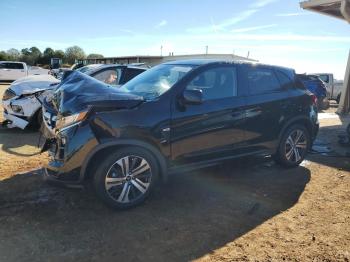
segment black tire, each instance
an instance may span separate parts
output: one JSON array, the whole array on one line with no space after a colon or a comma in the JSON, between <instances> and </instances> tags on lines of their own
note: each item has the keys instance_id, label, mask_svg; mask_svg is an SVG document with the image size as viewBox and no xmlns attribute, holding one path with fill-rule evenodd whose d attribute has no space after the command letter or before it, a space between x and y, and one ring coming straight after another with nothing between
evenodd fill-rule
<instances>
[{"instance_id":1,"label":"black tire","mask_svg":"<svg viewBox=\"0 0 350 262\"><path fill-rule=\"evenodd\" d=\"M281 138L278 149L275 155L275 161L279 164L285 167L296 167L304 160L307 153L311 145L311 138L308 130L302 125L297 124L291 126L286 129ZM292 146L289 139L296 140L299 134L298 132L302 132L302 137L300 137L300 141L296 141L298 142ZM297 154L295 150L297 150Z\"/></svg>"},{"instance_id":2,"label":"black tire","mask_svg":"<svg viewBox=\"0 0 350 262\"><path fill-rule=\"evenodd\" d=\"M37 130L40 129L40 128L42 124L42 120L43 116L42 115L42 109L40 108L33 116L30 121L29 126L29 128L33 130Z\"/></svg>"},{"instance_id":3,"label":"black tire","mask_svg":"<svg viewBox=\"0 0 350 262\"><path fill-rule=\"evenodd\" d=\"M159 175L159 170L156 158L147 150L139 147L129 146L120 149L113 153L102 161L101 163L97 163L96 171L93 175L93 186L98 197L108 206L115 209L126 209L134 207L144 202L157 182ZM144 172L137 174L143 170L146 170ZM136 168L131 167L136 165ZM134 172L131 171L133 168ZM123 172L128 170L128 172Z\"/></svg>"}]
</instances>

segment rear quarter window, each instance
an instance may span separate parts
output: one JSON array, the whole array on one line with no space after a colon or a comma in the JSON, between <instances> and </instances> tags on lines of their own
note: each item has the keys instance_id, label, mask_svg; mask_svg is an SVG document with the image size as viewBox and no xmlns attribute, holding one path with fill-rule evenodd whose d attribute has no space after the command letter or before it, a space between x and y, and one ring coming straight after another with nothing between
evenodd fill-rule
<instances>
[{"instance_id":1,"label":"rear quarter window","mask_svg":"<svg viewBox=\"0 0 350 262\"><path fill-rule=\"evenodd\" d=\"M247 73L249 92L250 95L255 95L264 94L281 91L281 86L273 70L268 68L250 68Z\"/></svg>"},{"instance_id":2,"label":"rear quarter window","mask_svg":"<svg viewBox=\"0 0 350 262\"><path fill-rule=\"evenodd\" d=\"M283 72L279 70L275 70L276 75L280 83L282 88L284 89L293 88L294 86L294 80L289 77L288 75Z\"/></svg>"}]
</instances>

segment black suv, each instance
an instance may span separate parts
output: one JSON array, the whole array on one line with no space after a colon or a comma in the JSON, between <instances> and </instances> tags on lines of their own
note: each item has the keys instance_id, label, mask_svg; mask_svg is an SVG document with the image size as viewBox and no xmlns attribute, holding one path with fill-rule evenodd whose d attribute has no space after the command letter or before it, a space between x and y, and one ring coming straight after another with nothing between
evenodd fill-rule
<instances>
[{"instance_id":1,"label":"black suv","mask_svg":"<svg viewBox=\"0 0 350 262\"><path fill-rule=\"evenodd\" d=\"M47 179L67 184L81 183L86 180L92 182L98 196L108 205L115 208L127 208L141 203L148 195L159 178L165 181L169 173L213 165L223 160L254 154L273 155L276 161L286 167L294 167L302 162L318 131L316 99L296 78L294 70L280 67L248 63L205 60L188 60L171 62L159 65L139 75L118 89L112 89L90 77L74 71L62 81L52 100L52 110L58 114L55 129L56 136L48 141L52 160L46 169L45 175ZM81 93L73 88L77 84L84 87L85 92Z\"/></svg>"}]
</instances>

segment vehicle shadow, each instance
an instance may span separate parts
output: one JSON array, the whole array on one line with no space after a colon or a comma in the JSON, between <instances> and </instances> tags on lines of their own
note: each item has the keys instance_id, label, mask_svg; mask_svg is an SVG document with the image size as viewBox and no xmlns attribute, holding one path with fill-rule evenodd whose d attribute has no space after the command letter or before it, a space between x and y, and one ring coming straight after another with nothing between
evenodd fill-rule
<instances>
[{"instance_id":1,"label":"vehicle shadow","mask_svg":"<svg viewBox=\"0 0 350 262\"><path fill-rule=\"evenodd\" d=\"M89 190L72 190L53 187L48 185L41 180L40 171L15 176L6 180L0 181L0 260L12 261L27 260L74 261L121 261L186 261L199 258L224 246L275 216L290 208L296 203L310 179L310 171L306 168L284 169L272 163L270 159L250 158L228 162L218 167L207 168L190 173L171 175L167 184L160 186L142 206L125 211L114 211L101 204Z\"/></svg>"},{"instance_id":2,"label":"vehicle shadow","mask_svg":"<svg viewBox=\"0 0 350 262\"><path fill-rule=\"evenodd\" d=\"M9 154L20 156L31 156L39 154L40 152L39 148L37 148L37 144L40 136L39 132L34 131L30 130L22 130L18 128L8 128L0 126L0 145L3 151Z\"/></svg>"}]
</instances>

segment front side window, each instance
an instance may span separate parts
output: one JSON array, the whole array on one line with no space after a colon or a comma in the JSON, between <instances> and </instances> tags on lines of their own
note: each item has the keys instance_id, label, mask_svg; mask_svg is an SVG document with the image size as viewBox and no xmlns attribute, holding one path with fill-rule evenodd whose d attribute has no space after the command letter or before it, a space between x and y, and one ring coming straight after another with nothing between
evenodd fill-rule
<instances>
[{"instance_id":1,"label":"front side window","mask_svg":"<svg viewBox=\"0 0 350 262\"><path fill-rule=\"evenodd\" d=\"M100 81L110 85L118 85L118 81L120 77L120 71L122 71L118 68L112 68L114 69L110 69L104 70L93 75L94 78Z\"/></svg>"},{"instance_id":2,"label":"front side window","mask_svg":"<svg viewBox=\"0 0 350 262\"><path fill-rule=\"evenodd\" d=\"M237 96L237 91L236 70L231 67L220 67L216 68L210 69L201 73L197 76L190 82L186 88L189 90L198 89L202 90L203 100L212 100L224 98Z\"/></svg>"},{"instance_id":3,"label":"front side window","mask_svg":"<svg viewBox=\"0 0 350 262\"><path fill-rule=\"evenodd\" d=\"M190 71L195 67L191 65L177 65L165 64L163 65L159 65L152 68L137 76L122 86L121 90L123 91L132 93L143 97L144 99L149 100L155 99L164 93L180 80Z\"/></svg>"},{"instance_id":4,"label":"front side window","mask_svg":"<svg viewBox=\"0 0 350 262\"><path fill-rule=\"evenodd\" d=\"M281 90L279 82L274 73L273 70L265 68L251 68L248 72L248 81L249 91L250 95L254 95L263 94L279 91Z\"/></svg>"}]
</instances>

